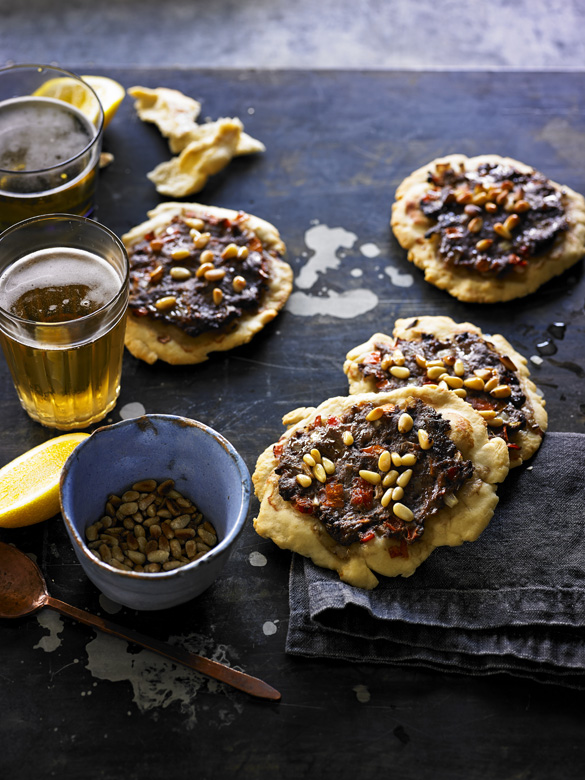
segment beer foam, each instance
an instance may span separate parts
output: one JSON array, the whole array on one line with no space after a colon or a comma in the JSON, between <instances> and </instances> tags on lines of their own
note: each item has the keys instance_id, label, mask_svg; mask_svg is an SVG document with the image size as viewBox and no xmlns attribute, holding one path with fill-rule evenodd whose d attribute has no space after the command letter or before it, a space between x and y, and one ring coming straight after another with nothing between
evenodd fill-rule
<instances>
[{"instance_id":1,"label":"beer foam","mask_svg":"<svg viewBox=\"0 0 585 780\"><path fill-rule=\"evenodd\" d=\"M82 284L88 287L86 297L93 304L92 308L104 306L115 297L121 285L120 277L114 268L104 259L88 251L69 247L56 247L39 250L22 257L4 271L0 277L0 306L7 311L11 311L18 300L28 292L50 287L64 287L74 284Z\"/></svg>"}]
</instances>

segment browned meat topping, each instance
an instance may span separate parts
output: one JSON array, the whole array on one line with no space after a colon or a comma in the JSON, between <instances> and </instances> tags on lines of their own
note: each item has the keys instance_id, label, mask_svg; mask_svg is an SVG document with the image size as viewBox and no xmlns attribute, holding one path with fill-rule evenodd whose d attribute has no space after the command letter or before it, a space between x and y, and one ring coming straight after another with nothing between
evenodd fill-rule
<instances>
[{"instance_id":1,"label":"browned meat topping","mask_svg":"<svg viewBox=\"0 0 585 780\"><path fill-rule=\"evenodd\" d=\"M279 475L279 493L299 510L320 520L331 537L344 546L378 537L392 537L404 544L411 543L423 534L425 521L445 505L453 506L457 501L454 495L473 473L473 463L464 459L449 436L450 424L433 407L413 398L404 410L392 404L376 408L371 404L356 405L341 417L317 418L313 424L295 433L286 443L275 445L275 456L280 460L275 472Z\"/></svg>"},{"instance_id":2,"label":"browned meat topping","mask_svg":"<svg viewBox=\"0 0 585 780\"><path fill-rule=\"evenodd\" d=\"M431 334L423 334L420 340L395 339L393 345L376 344L374 350L357 366L364 376L373 378L379 391L387 391L408 385L434 384L451 390L468 402L486 419L490 436L501 436L512 450L520 448L514 441L514 434L523 429L540 430L526 415L527 400L520 385L516 366L508 357L500 354L490 342L472 333L456 333L451 340L441 341Z\"/></svg>"},{"instance_id":3,"label":"browned meat topping","mask_svg":"<svg viewBox=\"0 0 585 780\"><path fill-rule=\"evenodd\" d=\"M130 249L130 309L135 316L147 316L176 325L191 336L228 327L235 319L248 312L257 312L266 285L269 256L257 236L241 224L244 214L233 220L208 216L203 220L185 215L175 217L161 235L150 234Z\"/></svg>"},{"instance_id":4,"label":"browned meat topping","mask_svg":"<svg viewBox=\"0 0 585 780\"><path fill-rule=\"evenodd\" d=\"M432 188L421 200L420 209L434 224L425 235L436 241L439 256L447 265L474 270L485 276L495 276L512 271L522 273L531 259L548 250L560 234L568 229L562 194L545 176L536 171L526 174L507 166L484 163L475 171L454 170L449 164L438 165L435 173L428 174Z\"/></svg>"}]
</instances>

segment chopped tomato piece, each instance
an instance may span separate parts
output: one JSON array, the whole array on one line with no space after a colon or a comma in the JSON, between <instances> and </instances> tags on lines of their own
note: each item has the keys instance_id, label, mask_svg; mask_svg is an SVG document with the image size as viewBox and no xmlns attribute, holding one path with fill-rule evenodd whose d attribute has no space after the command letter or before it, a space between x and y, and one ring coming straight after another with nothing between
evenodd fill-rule
<instances>
[{"instance_id":1,"label":"chopped tomato piece","mask_svg":"<svg viewBox=\"0 0 585 780\"><path fill-rule=\"evenodd\" d=\"M274 445L273 449L273 453L275 458L279 458L282 454L283 449L283 445L282 443L278 443Z\"/></svg>"},{"instance_id":2,"label":"chopped tomato piece","mask_svg":"<svg viewBox=\"0 0 585 780\"><path fill-rule=\"evenodd\" d=\"M306 514L313 514L313 505L312 500L307 498L300 497L295 500L295 505L299 512Z\"/></svg>"},{"instance_id":3,"label":"chopped tomato piece","mask_svg":"<svg viewBox=\"0 0 585 780\"><path fill-rule=\"evenodd\" d=\"M376 364L380 362L381 360L381 356L379 352L375 351L376 352L372 352L363 360L363 364Z\"/></svg>"},{"instance_id":4,"label":"chopped tomato piece","mask_svg":"<svg viewBox=\"0 0 585 780\"><path fill-rule=\"evenodd\" d=\"M326 498L322 503L322 505L330 508L334 508L339 509L344 507L344 490L343 485L339 482L332 482L325 485Z\"/></svg>"},{"instance_id":5,"label":"chopped tomato piece","mask_svg":"<svg viewBox=\"0 0 585 780\"><path fill-rule=\"evenodd\" d=\"M365 543L375 538L375 534L374 531L370 531L360 537L360 541L361 543Z\"/></svg>"},{"instance_id":6,"label":"chopped tomato piece","mask_svg":"<svg viewBox=\"0 0 585 780\"><path fill-rule=\"evenodd\" d=\"M354 487L352 491L350 501L352 505L362 507L365 509L370 509L373 503L374 489L372 485L371 485L360 477L359 479L354 481Z\"/></svg>"}]
</instances>

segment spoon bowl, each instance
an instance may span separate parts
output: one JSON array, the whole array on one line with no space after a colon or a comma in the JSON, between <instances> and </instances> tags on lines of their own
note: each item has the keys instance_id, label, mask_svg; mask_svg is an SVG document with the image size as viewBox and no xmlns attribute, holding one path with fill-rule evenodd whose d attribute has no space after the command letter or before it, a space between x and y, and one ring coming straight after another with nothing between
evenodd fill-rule
<instances>
[{"instance_id":1,"label":"spoon bowl","mask_svg":"<svg viewBox=\"0 0 585 780\"><path fill-rule=\"evenodd\" d=\"M130 629L120 627L106 620L54 598L49 594L41 571L33 560L13 546L0 542L0 618L17 618L29 615L46 606L92 627L134 643L159 654L175 662L180 663L213 678L226 683L253 696L278 702L281 697L279 692L261 680L206 658L142 635Z\"/></svg>"}]
</instances>

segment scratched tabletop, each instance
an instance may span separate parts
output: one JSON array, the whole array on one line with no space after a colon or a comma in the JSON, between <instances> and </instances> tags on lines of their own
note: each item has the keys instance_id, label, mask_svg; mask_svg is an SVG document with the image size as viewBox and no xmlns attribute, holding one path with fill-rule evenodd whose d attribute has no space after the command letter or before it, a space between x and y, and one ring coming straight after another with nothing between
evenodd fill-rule
<instances>
[{"instance_id":1,"label":"scratched tabletop","mask_svg":"<svg viewBox=\"0 0 585 780\"><path fill-rule=\"evenodd\" d=\"M149 366L125 354L120 400L108 421L147 412L181 414L209 424L233 442L252 472L258 454L281 435L284 413L347 392L342 366L347 351L377 331L390 332L396 317L438 313L476 323L487 333L500 332L528 359L533 378L546 396L551 431L585 432L584 284L582 263L527 298L501 305L466 305L424 282L389 232L389 216L395 188L413 170L440 155L496 153L528 162L552 179L585 193L585 75L577 73L462 73L218 71L114 69L104 72L126 86L174 87L202 101L202 117L240 116L247 132L265 143L265 154L236 158L192 200L251 212L276 224L285 242L297 282L286 309L249 344L192 367ZM285 655L290 554L256 535L251 524L258 505L254 498L246 528L221 578L206 592L186 605L157 613L135 612L107 601L87 579L78 564L59 517L25 530L0 530L0 538L37 557L52 595L146 634L178 644L262 677L282 692L281 704L262 703L139 649L44 610L29 619L0 622L0 778L240 778L371 777L381 772L403 778L583 778L583 694L502 675L486 678L368 664L304 659ZM96 218L121 235L161 200L145 174L171 154L155 126L141 123L127 97L105 134L104 147L115 159L101 174ZM0 465L56 434L30 421L18 404L4 361L0 366Z\"/></svg>"}]
</instances>

